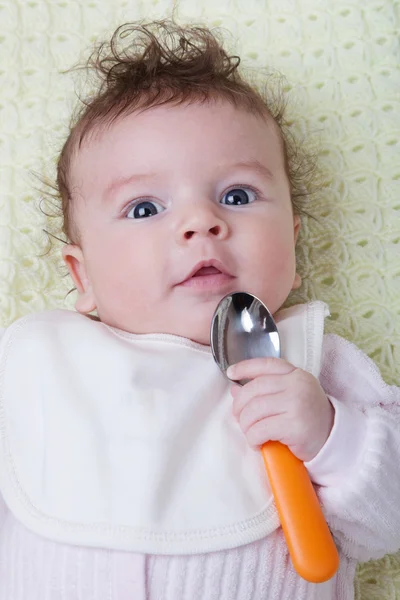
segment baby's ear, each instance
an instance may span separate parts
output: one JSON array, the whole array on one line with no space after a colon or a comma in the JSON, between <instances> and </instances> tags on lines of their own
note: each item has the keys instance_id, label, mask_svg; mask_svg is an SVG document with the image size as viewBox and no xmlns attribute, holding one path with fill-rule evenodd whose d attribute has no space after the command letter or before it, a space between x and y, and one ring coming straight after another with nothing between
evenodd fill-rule
<instances>
[{"instance_id":1,"label":"baby's ear","mask_svg":"<svg viewBox=\"0 0 400 600\"><path fill-rule=\"evenodd\" d=\"M79 246L72 244L68 244L63 247L62 254L64 261L66 264L72 279L78 291L78 296L75 305L77 311L84 314L89 313L96 309L96 303L90 281L87 273L84 256L82 250Z\"/></svg>"},{"instance_id":2,"label":"baby's ear","mask_svg":"<svg viewBox=\"0 0 400 600\"><path fill-rule=\"evenodd\" d=\"M302 281L301 276L296 272L293 283L292 287L292 291L297 289L301 287Z\"/></svg>"}]
</instances>

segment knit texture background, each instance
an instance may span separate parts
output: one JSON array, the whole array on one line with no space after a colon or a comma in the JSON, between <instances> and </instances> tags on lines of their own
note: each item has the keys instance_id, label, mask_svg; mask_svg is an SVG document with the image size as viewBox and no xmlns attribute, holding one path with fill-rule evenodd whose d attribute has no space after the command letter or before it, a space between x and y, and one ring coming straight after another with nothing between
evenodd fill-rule
<instances>
[{"instance_id":1,"label":"knit texture background","mask_svg":"<svg viewBox=\"0 0 400 600\"><path fill-rule=\"evenodd\" d=\"M54 176L54 161L68 130L69 115L76 102L76 91L81 84L76 75L61 73L86 57L93 41L109 35L117 25L130 20L170 17L173 13L179 22L198 22L226 29L227 47L241 56L243 69L262 85L266 67L283 73L287 79L288 113L294 134L319 155L321 185L308 209L317 219L304 219L298 254L304 285L289 302L318 299L328 302L332 313L326 329L350 339L375 360L387 382L399 384L400 368L400 169L399 150L400 128L400 51L399 47L400 5L398 0L231 0L84 0L0 0L0 328L26 313L59 307L74 308L74 293L65 296L72 286L60 259L60 242L46 256L47 240L45 228L57 233L57 220L46 217L40 210L40 182L33 174ZM400 554L359 566L355 597L367 600L400 598Z\"/></svg>"}]
</instances>

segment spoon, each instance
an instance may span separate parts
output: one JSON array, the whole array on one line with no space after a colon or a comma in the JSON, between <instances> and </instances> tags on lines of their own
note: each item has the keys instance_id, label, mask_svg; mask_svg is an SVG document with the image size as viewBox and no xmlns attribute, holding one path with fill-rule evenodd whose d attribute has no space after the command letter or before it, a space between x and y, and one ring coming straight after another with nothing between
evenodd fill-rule
<instances>
[{"instance_id":1,"label":"spoon","mask_svg":"<svg viewBox=\"0 0 400 600\"><path fill-rule=\"evenodd\" d=\"M262 446L261 450L280 521L294 567L300 576L313 583L321 583L331 578L339 567L339 558L337 550L306 468L301 460L292 453L288 447L277 441L269 441ZM214 314L211 327L211 347L214 359L224 375L229 366L246 359L264 357L280 357L280 343L279 334L273 318L266 306L257 298L249 293L237 292L226 296L221 300ZM246 379L235 383L245 386Z\"/></svg>"}]
</instances>

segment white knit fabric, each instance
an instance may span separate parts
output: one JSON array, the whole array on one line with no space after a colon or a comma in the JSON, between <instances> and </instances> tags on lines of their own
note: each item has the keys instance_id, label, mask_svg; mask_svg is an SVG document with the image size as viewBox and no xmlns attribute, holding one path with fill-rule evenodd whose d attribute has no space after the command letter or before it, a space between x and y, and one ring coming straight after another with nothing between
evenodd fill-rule
<instances>
[{"instance_id":1,"label":"white knit fabric","mask_svg":"<svg viewBox=\"0 0 400 600\"><path fill-rule=\"evenodd\" d=\"M287 554L286 544L281 530L275 531L271 536L243 547L221 552L188 556L155 556L76 547L58 544L39 537L27 530L8 513L4 512L0 538L0 600L329 600L350 600L353 596L354 560L342 559L337 577L323 584L311 584L298 577L290 565Z\"/></svg>"}]
</instances>

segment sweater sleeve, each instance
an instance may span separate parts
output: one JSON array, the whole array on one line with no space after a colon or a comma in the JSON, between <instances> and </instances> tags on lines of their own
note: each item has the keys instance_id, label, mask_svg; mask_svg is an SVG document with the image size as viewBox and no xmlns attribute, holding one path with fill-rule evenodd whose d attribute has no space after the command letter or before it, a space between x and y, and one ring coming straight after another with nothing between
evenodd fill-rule
<instances>
[{"instance_id":1,"label":"sweater sleeve","mask_svg":"<svg viewBox=\"0 0 400 600\"><path fill-rule=\"evenodd\" d=\"M400 549L400 387L386 385L375 364L355 346L337 335L325 335L320 378L321 384L327 394L343 405L344 411L360 417L353 420L363 427L362 444L358 444L357 457L349 457L349 468L343 477L319 488L318 492L329 526L346 556L362 561L379 558Z\"/></svg>"}]
</instances>

